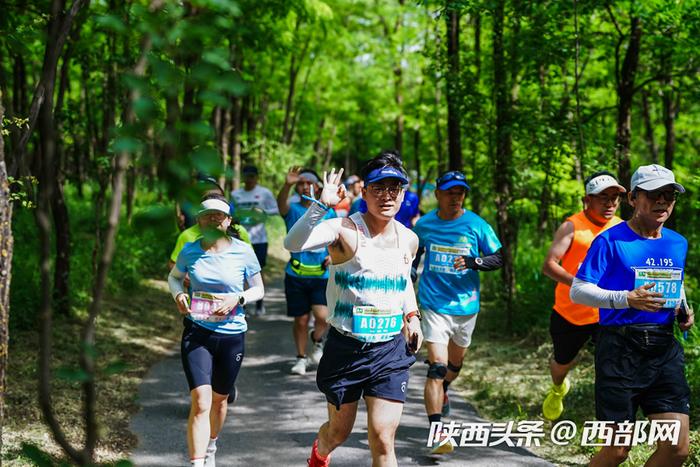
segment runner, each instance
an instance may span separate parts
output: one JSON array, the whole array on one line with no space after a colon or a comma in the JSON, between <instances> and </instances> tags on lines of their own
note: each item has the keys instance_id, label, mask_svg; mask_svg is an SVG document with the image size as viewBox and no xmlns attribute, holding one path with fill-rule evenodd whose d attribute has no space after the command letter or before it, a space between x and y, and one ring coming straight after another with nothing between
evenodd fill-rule
<instances>
[{"instance_id":1,"label":"runner","mask_svg":"<svg viewBox=\"0 0 700 467\"><path fill-rule=\"evenodd\" d=\"M252 245L261 267L265 268L266 264L268 245L267 234L265 226L267 216L279 214L277 204L272 192L268 189L258 184L259 173L257 167L253 165L245 165L242 170L244 181L244 187L230 192L235 209L235 215L249 232ZM255 303L254 315L264 315L265 311L263 299Z\"/></svg>"},{"instance_id":2,"label":"runner","mask_svg":"<svg viewBox=\"0 0 700 467\"><path fill-rule=\"evenodd\" d=\"M634 422L639 406L648 419L673 421L678 424L678 444L668 441L658 442L656 450L645 465L670 467L682 465L688 455L689 443L689 410L690 390L685 377L683 348L673 335L673 323L683 297L683 281L688 245L684 236L664 227L672 212L679 194L685 192L684 187L675 181L673 172L659 165L640 166L632 176L628 199L634 210L631 220L610 228L595 238L571 286L571 301L593 307L599 307L600 329L595 356L595 381L596 417L601 421L618 423L628 421ZM590 466L615 466L625 462L631 446L619 445L603 447L591 460ZM695 322L691 309L684 316L678 315L679 326L682 331L689 329Z\"/></svg>"},{"instance_id":3,"label":"runner","mask_svg":"<svg viewBox=\"0 0 700 467\"><path fill-rule=\"evenodd\" d=\"M415 361L413 354L420 348L422 336L415 297L410 279L411 262L418 245L417 236L393 219L399 208L408 179L400 160L394 152L384 152L368 162L361 172L366 184L362 194L368 205L368 212L364 215L357 213L345 219L322 220L327 211L345 197L345 189L340 184L342 170L324 177L324 189L319 202L314 202L300 221L296 223L285 239L285 247L293 251L311 250L327 246L331 257L330 274L327 295L330 306L330 330L323 356L317 372L317 385L327 398L329 420L323 424L313 445L309 465L313 467L329 465L331 452L345 441L352 431L360 398L364 396L368 414L368 440L374 466L397 466L394 439L405 401L410 367ZM406 325L411 349L401 330Z\"/></svg>"},{"instance_id":4,"label":"runner","mask_svg":"<svg viewBox=\"0 0 700 467\"><path fill-rule=\"evenodd\" d=\"M550 360L550 372L552 384L544 400L542 408L544 417L553 421L560 417L564 409L563 398L570 391L571 383L567 375L575 363L575 358L589 339L594 340L598 326L598 312L595 308L573 303L569 297L571 283L595 235L623 221L615 215L620 203L621 194L627 191L609 171L599 171L590 176L584 181L585 195L583 199L584 209L566 219L554 234L554 238L543 264L543 273L557 282L555 294L555 303L550 315L550 333L554 349L553 356Z\"/></svg>"},{"instance_id":5,"label":"runner","mask_svg":"<svg viewBox=\"0 0 700 467\"><path fill-rule=\"evenodd\" d=\"M429 423L440 422L442 415L449 415L448 385L459 375L466 350L470 344L480 306L479 297L480 284L478 271L490 271L502 267L501 244L490 225L476 214L463 208L464 201L470 188L463 173L450 170L437 179L435 194L439 207L422 217L416 223L414 230L419 239L419 252L414 267L418 265L422 252L427 251L423 273L419 281L418 297L423 317L421 324L426 343L429 365L424 393L425 405ZM433 453L445 453L453 450L452 443L436 443Z\"/></svg>"},{"instance_id":6,"label":"runner","mask_svg":"<svg viewBox=\"0 0 700 467\"><path fill-rule=\"evenodd\" d=\"M328 267L329 261L328 250L324 247L311 251L293 253L285 269L285 293L288 316L294 317L293 333L297 354L296 360L290 371L294 374L304 375L310 363L319 364L323 351L323 340L328 329L327 319L328 313L326 298L326 287L328 280ZM303 217L309 207L321 191L320 179L314 171L293 166L287 174L285 182L277 198L279 211L285 222L288 232ZM292 186L301 198L300 202L289 202L289 196ZM311 338L313 348L310 361L306 356L307 336ZM315 320L311 333L309 335L309 320L312 312ZM332 209L325 213L325 218L333 218L337 216Z\"/></svg>"},{"instance_id":7,"label":"runner","mask_svg":"<svg viewBox=\"0 0 700 467\"><path fill-rule=\"evenodd\" d=\"M181 346L181 357L191 396L191 405L188 423L188 446L191 464L198 467L215 465L216 442L226 417L228 396L234 386L244 355L244 340L247 329L243 306L247 302L261 299L265 295L259 264L251 246L226 234L231 221L228 203L220 199L208 199L202 202L197 219L203 233L202 239L184 245L168 278L170 290L180 312L185 317ZM192 292L187 292L183 284L186 273L190 279ZM244 283L248 283L248 289L244 291Z\"/></svg>"}]
</instances>

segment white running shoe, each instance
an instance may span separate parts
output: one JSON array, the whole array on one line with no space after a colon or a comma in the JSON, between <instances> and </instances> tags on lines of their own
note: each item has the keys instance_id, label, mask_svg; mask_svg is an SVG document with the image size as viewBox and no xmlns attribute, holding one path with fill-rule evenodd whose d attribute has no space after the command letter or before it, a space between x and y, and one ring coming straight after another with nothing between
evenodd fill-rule
<instances>
[{"instance_id":1,"label":"white running shoe","mask_svg":"<svg viewBox=\"0 0 700 467\"><path fill-rule=\"evenodd\" d=\"M319 342L313 342L312 340L313 343L311 355L310 359L313 364L318 365L323 355L323 351L324 343L323 341Z\"/></svg>"},{"instance_id":2,"label":"white running shoe","mask_svg":"<svg viewBox=\"0 0 700 467\"><path fill-rule=\"evenodd\" d=\"M308 363L308 358L306 357L297 357L295 364L292 366L291 370L290 370L292 374L303 375L305 374L307 369Z\"/></svg>"},{"instance_id":3,"label":"white running shoe","mask_svg":"<svg viewBox=\"0 0 700 467\"><path fill-rule=\"evenodd\" d=\"M217 449L216 445L212 446L211 445L207 448L204 463L204 467L216 467L215 455Z\"/></svg>"}]
</instances>

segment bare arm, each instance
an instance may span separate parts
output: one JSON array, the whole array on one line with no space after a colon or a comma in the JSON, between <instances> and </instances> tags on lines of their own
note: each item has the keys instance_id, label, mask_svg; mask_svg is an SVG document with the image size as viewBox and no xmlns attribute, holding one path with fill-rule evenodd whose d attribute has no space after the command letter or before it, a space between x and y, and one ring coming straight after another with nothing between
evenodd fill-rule
<instances>
[{"instance_id":1,"label":"bare arm","mask_svg":"<svg viewBox=\"0 0 700 467\"><path fill-rule=\"evenodd\" d=\"M561 259L569 249L573 241L574 235L574 226L572 222L566 221L558 228L554 235L554 239L546 256L542 268L542 272L555 281L571 286L574 278L574 276L567 272L560 264Z\"/></svg>"},{"instance_id":2,"label":"bare arm","mask_svg":"<svg viewBox=\"0 0 700 467\"><path fill-rule=\"evenodd\" d=\"M299 175L301 171L301 167L295 166L290 168L286 177L285 182L277 197L277 205L279 213L283 218L289 211L290 207L289 196L291 189L299 180Z\"/></svg>"}]
</instances>

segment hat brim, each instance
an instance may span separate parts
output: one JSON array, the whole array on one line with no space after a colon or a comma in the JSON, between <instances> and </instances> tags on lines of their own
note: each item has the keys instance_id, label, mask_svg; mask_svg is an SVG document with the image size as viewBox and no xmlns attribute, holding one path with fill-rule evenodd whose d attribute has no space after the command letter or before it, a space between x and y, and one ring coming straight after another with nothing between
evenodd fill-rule
<instances>
[{"instance_id":1,"label":"hat brim","mask_svg":"<svg viewBox=\"0 0 700 467\"><path fill-rule=\"evenodd\" d=\"M619 184L611 184L613 183L605 185L605 184L598 187L592 191L586 194L591 195L593 195L598 194L607 189L612 187L617 188L621 193L625 193L627 192L626 188Z\"/></svg>"},{"instance_id":2,"label":"hat brim","mask_svg":"<svg viewBox=\"0 0 700 467\"><path fill-rule=\"evenodd\" d=\"M408 179L404 177L401 177L395 174L381 174L366 183L369 185L385 179L395 179L399 180L405 185L409 183Z\"/></svg>"},{"instance_id":3,"label":"hat brim","mask_svg":"<svg viewBox=\"0 0 700 467\"><path fill-rule=\"evenodd\" d=\"M197 217L199 217L205 214L215 212L221 213L231 217L231 215L229 211L225 211L218 209L213 208L215 209L207 209L201 210L197 212Z\"/></svg>"},{"instance_id":4,"label":"hat brim","mask_svg":"<svg viewBox=\"0 0 700 467\"><path fill-rule=\"evenodd\" d=\"M634 187L647 191L653 191L666 186L673 186L677 191L681 193L685 193L685 188L681 184L673 182L669 183L668 180L662 180L650 180L639 184Z\"/></svg>"},{"instance_id":5,"label":"hat brim","mask_svg":"<svg viewBox=\"0 0 700 467\"><path fill-rule=\"evenodd\" d=\"M438 190L447 190L451 188L456 186L460 186L465 188L470 191L470 186L465 182L467 181L460 180L454 179L456 180L451 180L442 184L437 187Z\"/></svg>"}]
</instances>

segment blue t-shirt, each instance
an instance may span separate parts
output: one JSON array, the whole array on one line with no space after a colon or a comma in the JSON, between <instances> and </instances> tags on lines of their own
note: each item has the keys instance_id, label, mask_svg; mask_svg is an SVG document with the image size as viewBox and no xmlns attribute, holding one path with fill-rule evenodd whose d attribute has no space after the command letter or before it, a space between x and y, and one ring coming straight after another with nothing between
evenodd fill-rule
<instances>
[{"instance_id":1,"label":"blue t-shirt","mask_svg":"<svg viewBox=\"0 0 700 467\"><path fill-rule=\"evenodd\" d=\"M419 214L419 200L417 194L406 190L403 201L400 208L395 217L395 219L409 229L413 228L411 221L415 216ZM351 204L350 215L354 214L356 212L367 213L367 206L365 200L361 198L356 200Z\"/></svg>"},{"instance_id":2,"label":"blue t-shirt","mask_svg":"<svg viewBox=\"0 0 700 467\"><path fill-rule=\"evenodd\" d=\"M251 246L235 238L231 238L231 245L226 251L214 253L204 251L201 246L201 239L186 244L178 256L176 266L179 271L188 273L190 280L190 297L192 292L223 293L240 293L244 291L244 284L247 279L260 272L260 265ZM244 313L240 309L237 314L221 322L196 321L198 325L222 334L236 334L248 331Z\"/></svg>"},{"instance_id":3,"label":"blue t-shirt","mask_svg":"<svg viewBox=\"0 0 700 467\"><path fill-rule=\"evenodd\" d=\"M328 269L322 267L324 260L329 255L327 247L318 249L300 252L292 252L291 257L285 268L286 274L296 277L327 279L329 276ZM295 223L306 213L307 209L302 204L298 203L291 203L289 210L285 216L283 216L288 233ZM336 218L337 216L334 210L330 209L326 214L323 219L327 219Z\"/></svg>"},{"instance_id":4,"label":"blue t-shirt","mask_svg":"<svg viewBox=\"0 0 700 467\"><path fill-rule=\"evenodd\" d=\"M656 283L655 291L662 292L667 301L664 307L658 312L648 312L630 308L620 309L600 308L600 324L604 326L615 326L631 324L646 324L650 323L669 324L674 320L674 309L680 296L688 245L685 238L676 232L666 228L661 229L661 239L648 239L640 237L624 222L603 232L596 237L577 273L577 278L596 285L607 290L632 290L642 285L652 282Z\"/></svg>"},{"instance_id":5,"label":"blue t-shirt","mask_svg":"<svg viewBox=\"0 0 700 467\"><path fill-rule=\"evenodd\" d=\"M437 312L453 315L471 315L479 312L480 282L478 271L470 269L460 271L454 270L453 263L455 258L462 255L474 257L494 254L501 248L501 244L491 226L477 214L467 210L458 218L453 220L444 220L439 217L436 209L420 218L413 229L419 239L419 246L425 248L424 269L420 279L418 297L421 307Z\"/></svg>"}]
</instances>

